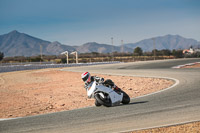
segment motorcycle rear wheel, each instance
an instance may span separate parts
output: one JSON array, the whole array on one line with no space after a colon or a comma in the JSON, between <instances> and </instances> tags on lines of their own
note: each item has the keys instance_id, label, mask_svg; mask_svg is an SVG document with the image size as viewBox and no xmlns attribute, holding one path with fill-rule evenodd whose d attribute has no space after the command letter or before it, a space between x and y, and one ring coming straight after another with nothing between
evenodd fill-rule
<instances>
[{"instance_id":1,"label":"motorcycle rear wheel","mask_svg":"<svg viewBox=\"0 0 200 133\"><path fill-rule=\"evenodd\" d=\"M123 92L123 96L122 103L125 104L129 104L130 102L130 97L127 95L129 94L127 94L123 91L121 89L122 94Z\"/></svg>"},{"instance_id":2,"label":"motorcycle rear wheel","mask_svg":"<svg viewBox=\"0 0 200 133\"><path fill-rule=\"evenodd\" d=\"M112 105L112 103L110 99L109 100L102 97L97 93L95 96L95 98L98 102L99 103L102 105L106 106L107 107L111 107Z\"/></svg>"}]
</instances>

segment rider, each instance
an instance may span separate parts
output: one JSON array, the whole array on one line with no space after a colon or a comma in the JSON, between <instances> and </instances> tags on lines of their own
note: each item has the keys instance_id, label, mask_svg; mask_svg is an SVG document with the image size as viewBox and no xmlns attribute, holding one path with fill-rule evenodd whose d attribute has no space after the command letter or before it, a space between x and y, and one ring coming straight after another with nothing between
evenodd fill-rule
<instances>
[{"instance_id":1,"label":"rider","mask_svg":"<svg viewBox=\"0 0 200 133\"><path fill-rule=\"evenodd\" d=\"M91 76L89 72L84 72L84 74L83 72L81 76L82 78L82 79L85 83L85 88L87 89L92 86L92 82L95 81L98 83L102 83L104 85L108 87L110 87L115 91L117 92L120 91L120 88L117 87L112 80L108 79L104 81L104 78L99 77L95 76Z\"/></svg>"}]
</instances>

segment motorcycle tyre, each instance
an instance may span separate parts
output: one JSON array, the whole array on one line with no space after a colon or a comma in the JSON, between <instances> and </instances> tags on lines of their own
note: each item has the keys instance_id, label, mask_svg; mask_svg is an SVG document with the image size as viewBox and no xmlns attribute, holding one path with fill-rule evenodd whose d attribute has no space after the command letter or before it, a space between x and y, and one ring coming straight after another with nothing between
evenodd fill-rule
<instances>
[{"instance_id":1,"label":"motorcycle tyre","mask_svg":"<svg viewBox=\"0 0 200 133\"><path fill-rule=\"evenodd\" d=\"M99 107L100 106L102 105L96 100L95 101L95 106Z\"/></svg>"},{"instance_id":2,"label":"motorcycle tyre","mask_svg":"<svg viewBox=\"0 0 200 133\"><path fill-rule=\"evenodd\" d=\"M123 97L122 102L124 104L129 104L130 102L130 97L128 96L129 95L124 92L125 91L120 91L123 93Z\"/></svg>"},{"instance_id":3,"label":"motorcycle tyre","mask_svg":"<svg viewBox=\"0 0 200 133\"><path fill-rule=\"evenodd\" d=\"M111 107L112 105L112 104L111 100L107 101L106 101L102 98L101 97L98 93L97 95L96 93L95 98L98 102L99 103L102 105L106 106L107 107Z\"/></svg>"}]
</instances>

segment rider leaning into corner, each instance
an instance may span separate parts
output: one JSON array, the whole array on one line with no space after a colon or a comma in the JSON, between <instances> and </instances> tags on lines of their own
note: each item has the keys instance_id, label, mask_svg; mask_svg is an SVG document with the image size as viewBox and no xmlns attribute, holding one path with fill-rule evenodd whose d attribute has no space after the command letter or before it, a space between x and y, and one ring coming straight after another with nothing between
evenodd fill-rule
<instances>
[{"instance_id":1,"label":"rider leaning into corner","mask_svg":"<svg viewBox=\"0 0 200 133\"><path fill-rule=\"evenodd\" d=\"M120 91L120 88L117 87L112 80L108 79L104 81L104 78L99 77L95 76L91 76L89 72L84 72L84 74L83 72L81 76L82 78L82 79L85 83L85 88L87 89L91 87L94 80L95 81L98 83L101 83L106 86L109 87L110 87L115 91L117 92Z\"/></svg>"},{"instance_id":2,"label":"rider leaning into corner","mask_svg":"<svg viewBox=\"0 0 200 133\"><path fill-rule=\"evenodd\" d=\"M83 81L85 82L85 89L88 90L89 90L89 89L92 85L94 81L95 81L100 84L102 84L107 87L111 88L116 92L119 94L123 93L124 95L122 101L123 104L128 104L130 102L130 98L126 93L116 86L112 80L108 79L104 81L104 78L99 77L95 76L91 76L89 72L83 72L81 76ZM95 104L97 106L101 106L101 105L96 99Z\"/></svg>"},{"instance_id":3,"label":"rider leaning into corner","mask_svg":"<svg viewBox=\"0 0 200 133\"><path fill-rule=\"evenodd\" d=\"M96 76L91 76L89 72L83 72L81 76L83 81L85 82L85 87L84 87L86 90L90 88L95 80L97 83L100 83L106 86L112 88L116 93L117 91L117 93L121 91L121 89L116 86L112 80L108 79L104 81L104 78L103 78ZM98 100L95 100L95 104L96 106L100 106L100 104L96 101Z\"/></svg>"}]
</instances>

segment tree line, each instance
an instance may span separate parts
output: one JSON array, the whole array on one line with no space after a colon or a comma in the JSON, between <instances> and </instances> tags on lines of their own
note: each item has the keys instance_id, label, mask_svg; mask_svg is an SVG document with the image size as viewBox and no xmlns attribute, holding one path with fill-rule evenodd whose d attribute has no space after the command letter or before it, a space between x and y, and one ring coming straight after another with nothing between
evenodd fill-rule
<instances>
[{"instance_id":1,"label":"tree line","mask_svg":"<svg viewBox=\"0 0 200 133\"><path fill-rule=\"evenodd\" d=\"M132 58L139 58L139 59L143 57L151 59L154 57L156 57L156 59L162 59L162 57L178 58L189 57L200 57L200 53L190 54L186 54L188 55L183 54L183 50L175 50L164 49L160 50L154 49L152 51L148 52L143 52L142 48L138 47L136 47L133 51L133 53L121 53L117 52L109 53L100 53L96 52L86 53L81 53L78 55L80 62L82 62L109 61L132 61ZM21 56L11 57L4 57L4 53L2 52L0 52L0 61L7 62L13 61L16 62L51 62L62 63L66 63L66 56L64 55L44 55L41 57L40 55L28 57ZM73 55L69 55L69 63L74 63L75 58Z\"/></svg>"},{"instance_id":2,"label":"tree line","mask_svg":"<svg viewBox=\"0 0 200 133\"><path fill-rule=\"evenodd\" d=\"M155 49L154 49L150 52L143 52L142 48L138 47L136 47L133 52L133 55L136 56L174 56L176 58L182 58L184 57L183 50L175 50L175 49L171 51L172 50L166 49L159 50Z\"/></svg>"}]
</instances>

